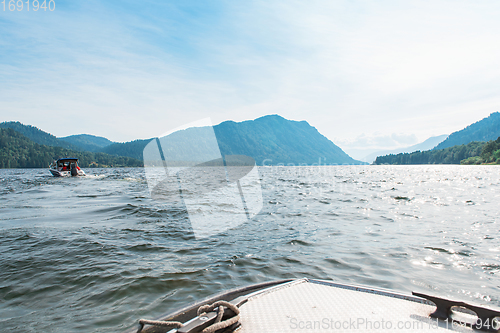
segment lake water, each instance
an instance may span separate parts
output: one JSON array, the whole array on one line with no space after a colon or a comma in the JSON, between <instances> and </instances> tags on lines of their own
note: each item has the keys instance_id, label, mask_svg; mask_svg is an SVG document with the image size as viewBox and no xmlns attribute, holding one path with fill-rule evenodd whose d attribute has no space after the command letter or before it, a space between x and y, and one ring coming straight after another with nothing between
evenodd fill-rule
<instances>
[{"instance_id":1,"label":"lake water","mask_svg":"<svg viewBox=\"0 0 500 333\"><path fill-rule=\"evenodd\" d=\"M152 318L195 300L226 289L275 279L308 277L387 288L407 293L417 291L493 306L500 308L500 167L496 166L344 166L322 167L259 167L264 207L251 221L207 238L194 238L186 210L181 207L151 199L143 169L87 169L87 178L53 178L46 169L0 170L0 326L4 332L117 332L135 326L139 318Z\"/></svg>"}]
</instances>

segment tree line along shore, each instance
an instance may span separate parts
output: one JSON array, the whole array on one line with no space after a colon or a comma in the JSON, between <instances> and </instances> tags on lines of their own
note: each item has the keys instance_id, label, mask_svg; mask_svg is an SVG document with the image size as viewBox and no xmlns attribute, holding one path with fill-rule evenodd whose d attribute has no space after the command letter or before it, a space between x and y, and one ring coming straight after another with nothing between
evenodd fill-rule
<instances>
[{"instance_id":1,"label":"tree line along shore","mask_svg":"<svg viewBox=\"0 0 500 333\"><path fill-rule=\"evenodd\" d=\"M465 145L458 145L442 149L438 149L423 151L418 151L411 153L407 153L393 154L377 157L373 164L378 165L399 165L422 164L452 164L473 165L500 164L500 136L497 140L493 140L486 142L471 142Z\"/></svg>"},{"instance_id":2,"label":"tree line along shore","mask_svg":"<svg viewBox=\"0 0 500 333\"><path fill-rule=\"evenodd\" d=\"M0 128L0 168L39 168L48 167L51 162L58 158L65 157L75 157L79 159L79 165L84 168L93 167L137 167L142 166L142 161L130 157L116 156L98 152L97 153L89 152L77 151L61 147L57 147L38 144L10 128L4 129Z\"/></svg>"}]
</instances>

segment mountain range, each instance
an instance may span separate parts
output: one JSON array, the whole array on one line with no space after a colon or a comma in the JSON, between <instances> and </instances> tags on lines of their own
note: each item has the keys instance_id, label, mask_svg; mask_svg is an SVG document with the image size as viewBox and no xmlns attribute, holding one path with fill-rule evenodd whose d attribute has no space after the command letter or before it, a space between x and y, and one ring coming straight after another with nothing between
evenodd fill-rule
<instances>
[{"instance_id":1,"label":"mountain range","mask_svg":"<svg viewBox=\"0 0 500 333\"><path fill-rule=\"evenodd\" d=\"M254 158L258 165L264 165L291 164L295 165L304 164L310 165L315 164L366 164L352 158L341 149L305 121L298 121L288 120L278 115L268 115L256 119L240 122L226 121L214 126L213 129L222 155L245 155ZM136 140L124 143L115 143L103 148L102 151L111 154L130 157L142 160L143 149L152 139Z\"/></svg>"},{"instance_id":2,"label":"mountain range","mask_svg":"<svg viewBox=\"0 0 500 333\"><path fill-rule=\"evenodd\" d=\"M73 135L65 137L57 138L60 140L65 141L81 149L86 151L97 152L110 145L115 143L106 138L87 134L80 134L78 135Z\"/></svg>"},{"instance_id":3,"label":"mountain range","mask_svg":"<svg viewBox=\"0 0 500 333\"><path fill-rule=\"evenodd\" d=\"M123 166L135 167L143 165L141 161L128 157L116 156L99 152L77 151L59 146L52 146L39 144L11 128L4 128L0 127L0 168L32 168L47 167L51 162L60 157L78 157L80 166L84 167ZM34 131L30 134L38 134L38 138L42 141L50 137L46 136L47 133Z\"/></svg>"},{"instance_id":4,"label":"mountain range","mask_svg":"<svg viewBox=\"0 0 500 333\"><path fill-rule=\"evenodd\" d=\"M276 165L281 164L306 165L319 164L323 165L342 164L366 164L352 158L305 121L296 121L288 120L278 115L269 115L257 119L241 122L227 121L213 127L219 148L222 155L244 155L252 157L258 165ZM74 135L58 138L31 125L24 125L19 122L5 122L0 124L0 128L9 128L36 144L36 149L48 151L54 153L49 147L59 147L67 149L64 153L79 157L86 152L97 153L114 156L128 157L136 161L142 160L144 147L153 139L139 140L123 143L116 143L102 137L85 134ZM39 165L34 162L28 166L44 167L47 165ZM4 153L1 158L8 158L9 154ZM9 133L3 132L4 137L8 137ZM131 160L127 160L127 164L133 164ZM21 142L17 139L10 142ZM4 145L3 149L9 149ZM53 156L54 159L61 156Z\"/></svg>"},{"instance_id":5,"label":"mountain range","mask_svg":"<svg viewBox=\"0 0 500 333\"><path fill-rule=\"evenodd\" d=\"M466 164L497 163L497 159L495 152L495 148L500 136L500 112L494 112L489 116L462 129L451 134L447 138L432 149L426 150L385 155L377 157L373 164Z\"/></svg>"},{"instance_id":6,"label":"mountain range","mask_svg":"<svg viewBox=\"0 0 500 333\"><path fill-rule=\"evenodd\" d=\"M450 134L446 140L437 145L434 149L437 150L459 145L467 144L474 141L483 142L497 139L500 135L500 112L494 112L487 117L470 125L463 129Z\"/></svg>"},{"instance_id":7,"label":"mountain range","mask_svg":"<svg viewBox=\"0 0 500 333\"><path fill-rule=\"evenodd\" d=\"M388 155L390 154L409 153L417 151L422 151L432 149L448 137L448 135L441 135L435 136L429 138L422 142L408 147L400 148L392 150L377 151L366 156L361 160L366 162L371 163L379 156Z\"/></svg>"},{"instance_id":8,"label":"mountain range","mask_svg":"<svg viewBox=\"0 0 500 333\"><path fill-rule=\"evenodd\" d=\"M222 156L231 155L245 155L254 158L258 165L312 165L367 164L352 158L341 149L305 121L296 121L288 120L278 115L269 115L257 119L240 122L226 121L214 126L213 130ZM143 150L152 139L141 139L123 143L114 142L104 137L85 134L81 134L58 138L36 127L15 122L2 122L0 126L1 133L0 150L0 167L46 167L47 160L71 155L78 157L90 165L112 165L135 166L142 164ZM404 149L403 153L396 151L383 152L390 154L378 157L374 164L459 163L462 158L474 158L481 155L482 161L492 161L493 157L488 157L480 152L484 144L468 145L472 142L484 142L497 139L500 135L500 112L494 112L489 116L447 136L432 137L417 145ZM185 141L196 146L195 139L186 137ZM409 154L412 150L416 151L413 155ZM481 159L476 159L475 164Z\"/></svg>"},{"instance_id":9,"label":"mountain range","mask_svg":"<svg viewBox=\"0 0 500 333\"><path fill-rule=\"evenodd\" d=\"M27 138L38 144L43 145L55 147L60 147L68 149L81 150L77 146L59 139L53 135L43 131L34 126L30 125L25 125L17 121L13 121L9 122L4 122L0 123L0 127L5 129L9 128L21 134Z\"/></svg>"}]
</instances>

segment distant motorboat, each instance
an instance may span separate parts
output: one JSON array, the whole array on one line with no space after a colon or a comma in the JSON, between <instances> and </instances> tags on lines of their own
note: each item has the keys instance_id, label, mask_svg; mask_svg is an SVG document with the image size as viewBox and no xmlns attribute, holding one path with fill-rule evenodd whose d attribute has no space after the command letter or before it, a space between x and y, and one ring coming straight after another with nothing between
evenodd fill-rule
<instances>
[{"instance_id":1,"label":"distant motorboat","mask_svg":"<svg viewBox=\"0 0 500 333\"><path fill-rule=\"evenodd\" d=\"M48 167L53 176L58 177L81 176L86 176L85 172L78 166L78 158L61 158L54 162Z\"/></svg>"}]
</instances>

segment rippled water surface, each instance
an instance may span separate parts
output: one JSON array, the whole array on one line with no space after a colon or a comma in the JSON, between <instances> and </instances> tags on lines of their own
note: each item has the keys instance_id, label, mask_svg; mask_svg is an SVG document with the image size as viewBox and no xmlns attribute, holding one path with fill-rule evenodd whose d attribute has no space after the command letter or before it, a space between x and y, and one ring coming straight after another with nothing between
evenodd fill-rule
<instances>
[{"instance_id":1,"label":"rippled water surface","mask_svg":"<svg viewBox=\"0 0 500 333\"><path fill-rule=\"evenodd\" d=\"M387 288L405 292L418 291L500 307L500 168L496 166L338 166L334 167L259 167L264 206L261 212L251 221L211 237L199 240L194 237L186 211L181 206L150 199L143 169L88 169L86 178L52 178L47 170L0 170L0 325L3 331L42 332L116 332L133 327L140 317L151 318L195 300L225 289L276 279L310 277Z\"/></svg>"}]
</instances>

